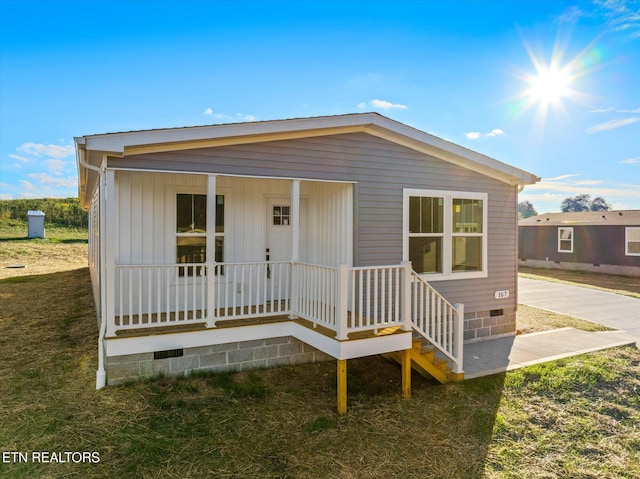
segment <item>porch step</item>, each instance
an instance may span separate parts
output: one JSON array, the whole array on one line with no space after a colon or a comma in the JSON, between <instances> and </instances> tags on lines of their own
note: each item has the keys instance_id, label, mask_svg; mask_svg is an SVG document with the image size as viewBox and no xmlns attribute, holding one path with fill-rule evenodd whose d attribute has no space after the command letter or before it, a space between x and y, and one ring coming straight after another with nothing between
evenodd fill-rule
<instances>
[{"instance_id":1,"label":"porch step","mask_svg":"<svg viewBox=\"0 0 640 479\"><path fill-rule=\"evenodd\" d=\"M437 356L434 349L423 345L421 339L413 339L410 354L412 368L425 377L432 377L443 384L451 382L456 382L462 380L462 375L453 373L447 361ZM384 356L401 364L401 356L400 352L392 352Z\"/></svg>"}]
</instances>

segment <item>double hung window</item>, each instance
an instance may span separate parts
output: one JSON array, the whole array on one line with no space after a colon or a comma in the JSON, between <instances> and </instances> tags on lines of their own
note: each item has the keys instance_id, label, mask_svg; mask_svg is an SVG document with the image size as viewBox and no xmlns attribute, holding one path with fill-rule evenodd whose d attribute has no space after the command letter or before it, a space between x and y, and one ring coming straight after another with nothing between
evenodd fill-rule
<instances>
[{"instance_id":1,"label":"double hung window","mask_svg":"<svg viewBox=\"0 0 640 479\"><path fill-rule=\"evenodd\" d=\"M176 249L177 263L205 263L207 256L206 246L207 240L207 194L186 194L178 193L176 197ZM224 262L224 195L216 195L215 253L215 262ZM180 276L197 274L202 276L203 268L184 267L179 269Z\"/></svg>"},{"instance_id":2,"label":"double hung window","mask_svg":"<svg viewBox=\"0 0 640 479\"><path fill-rule=\"evenodd\" d=\"M424 190L404 189L404 258L410 260L415 271L421 274L429 274L434 279L455 279L475 277L483 277L487 275L487 235L486 231L487 215L487 193L452 192L433 190Z\"/></svg>"},{"instance_id":3,"label":"double hung window","mask_svg":"<svg viewBox=\"0 0 640 479\"><path fill-rule=\"evenodd\" d=\"M571 253L573 252L573 227L558 227L558 252Z\"/></svg>"},{"instance_id":4,"label":"double hung window","mask_svg":"<svg viewBox=\"0 0 640 479\"><path fill-rule=\"evenodd\" d=\"M625 227L625 254L629 256L640 256L640 227Z\"/></svg>"}]
</instances>

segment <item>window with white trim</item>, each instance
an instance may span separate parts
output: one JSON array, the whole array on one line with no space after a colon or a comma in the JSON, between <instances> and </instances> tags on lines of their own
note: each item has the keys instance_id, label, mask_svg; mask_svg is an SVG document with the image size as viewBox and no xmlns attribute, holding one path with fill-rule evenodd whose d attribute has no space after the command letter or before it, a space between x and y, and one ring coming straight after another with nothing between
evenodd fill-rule
<instances>
[{"instance_id":1,"label":"window with white trim","mask_svg":"<svg viewBox=\"0 0 640 479\"><path fill-rule=\"evenodd\" d=\"M206 263L207 227L206 223L207 211L207 194L191 194L177 193L176 198L176 263ZM224 262L224 195L216 195L215 259L216 262ZM198 274L203 275L203 268L182 268L178 269L180 276Z\"/></svg>"},{"instance_id":2,"label":"window with white trim","mask_svg":"<svg viewBox=\"0 0 640 479\"><path fill-rule=\"evenodd\" d=\"M413 269L420 274L430 275L430 279L455 279L487 276L487 201L488 195L484 193L404 189L404 229L403 258L412 262Z\"/></svg>"},{"instance_id":3,"label":"window with white trim","mask_svg":"<svg viewBox=\"0 0 640 479\"><path fill-rule=\"evenodd\" d=\"M625 227L625 254L629 256L640 256L640 227Z\"/></svg>"},{"instance_id":4,"label":"window with white trim","mask_svg":"<svg viewBox=\"0 0 640 479\"><path fill-rule=\"evenodd\" d=\"M558 227L558 252L573 253L573 227Z\"/></svg>"}]
</instances>

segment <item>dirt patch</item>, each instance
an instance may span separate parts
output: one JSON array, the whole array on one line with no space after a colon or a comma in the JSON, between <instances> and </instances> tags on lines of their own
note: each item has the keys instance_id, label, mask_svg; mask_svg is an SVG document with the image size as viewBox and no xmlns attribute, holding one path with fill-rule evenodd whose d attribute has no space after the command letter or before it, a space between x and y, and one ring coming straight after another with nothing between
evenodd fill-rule
<instances>
[{"instance_id":1,"label":"dirt patch","mask_svg":"<svg viewBox=\"0 0 640 479\"><path fill-rule=\"evenodd\" d=\"M87 266L88 258L88 248L86 242L79 241L61 242L55 242L44 240L16 240L6 241L0 242L0 279L47 274L64 271L76 270Z\"/></svg>"}]
</instances>

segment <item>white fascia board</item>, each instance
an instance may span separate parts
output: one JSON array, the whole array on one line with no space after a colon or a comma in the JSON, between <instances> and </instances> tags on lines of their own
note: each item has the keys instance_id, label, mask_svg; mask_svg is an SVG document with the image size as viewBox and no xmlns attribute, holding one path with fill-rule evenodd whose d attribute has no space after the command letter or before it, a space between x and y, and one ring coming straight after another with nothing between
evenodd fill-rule
<instances>
[{"instance_id":1,"label":"white fascia board","mask_svg":"<svg viewBox=\"0 0 640 479\"><path fill-rule=\"evenodd\" d=\"M108 357L132 354L136 354L175 349L224 344L245 341L291 336L291 322L286 321L282 322L229 328L217 328L201 330L194 332L187 332L168 334L152 334L138 337L120 338L107 338L105 342L106 346L106 352Z\"/></svg>"},{"instance_id":2,"label":"white fascia board","mask_svg":"<svg viewBox=\"0 0 640 479\"><path fill-rule=\"evenodd\" d=\"M359 126L364 126L371 123L375 114L363 114L328 117L308 118L288 120L280 120L246 123L165 129L93 135L85 137L87 149L123 153L127 147L163 144L176 144L176 149L180 149L179 143L232 138L257 137L256 141L264 141L263 135L276 135L280 133L289 133Z\"/></svg>"}]
</instances>

